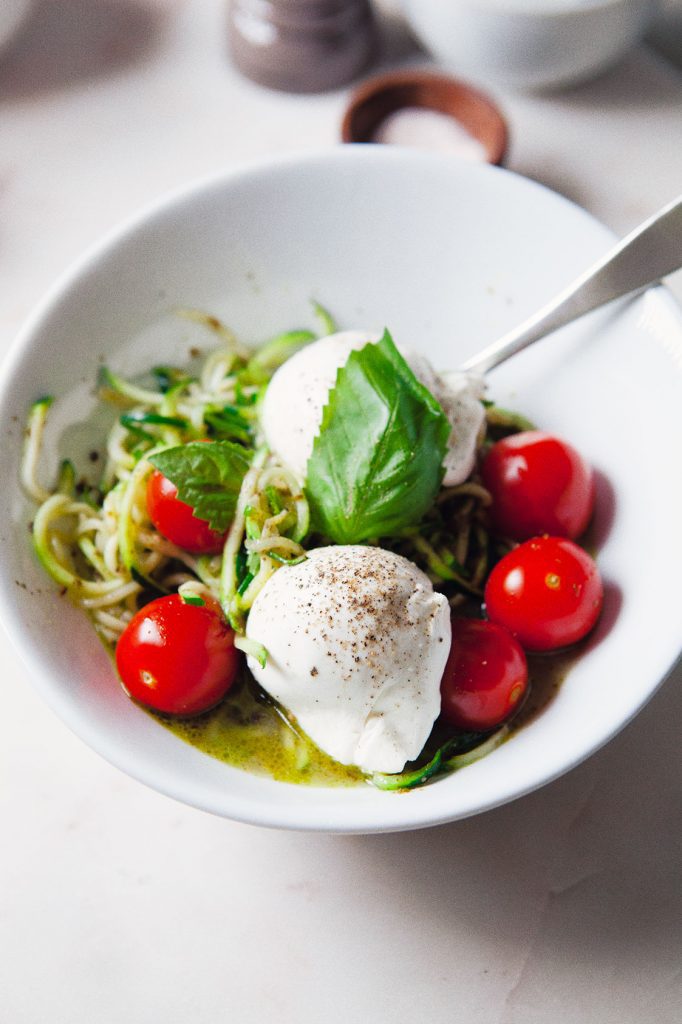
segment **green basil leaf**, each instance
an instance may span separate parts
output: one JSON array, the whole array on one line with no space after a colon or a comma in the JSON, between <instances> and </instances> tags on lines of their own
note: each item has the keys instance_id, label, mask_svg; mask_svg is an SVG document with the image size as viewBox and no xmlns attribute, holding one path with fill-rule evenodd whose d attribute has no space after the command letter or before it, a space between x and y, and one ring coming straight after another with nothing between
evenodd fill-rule
<instances>
[{"instance_id":1,"label":"green basil leaf","mask_svg":"<svg viewBox=\"0 0 682 1024\"><path fill-rule=\"evenodd\" d=\"M418 381L386 330L381 340L353 352L340 370L323 413L322 423L307 466L306 491L316 529L336 543L348 544L397 533L420 520L434 500L442 482L444 457L451 428L444 411L427 389Z\"/></svg>"},{"instance_id":2,"label":"green basil leaf","mask_svg":"<svg viewBox=\"0 0 682 1024\"><path fill-rule=\"evenodd\" d=\"M180 500L191 506L195 516L208 522L213 529L221 532L227 529L233 517L242 481L250 465L250 453L241 446L227 441L216 441L210 443L194 442L161 451L151 456L149 462L176 486Z\"/></svg>"}]
</instances>

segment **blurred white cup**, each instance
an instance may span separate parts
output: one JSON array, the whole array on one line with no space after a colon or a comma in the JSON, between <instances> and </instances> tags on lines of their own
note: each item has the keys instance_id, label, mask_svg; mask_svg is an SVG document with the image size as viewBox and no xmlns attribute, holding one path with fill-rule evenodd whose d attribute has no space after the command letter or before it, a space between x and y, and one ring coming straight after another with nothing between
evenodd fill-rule
<instances>
[{"instance_id":1,"label":"blurred white cup","mask_svg":"<svg viewBox=\"0 0 682 1024\"><path fill-rule=\"evenodd\" d=\"M538 89L565 85L589 78L613 64L629 50L643 34L658 10L659 0L401 0L405 14L415 33L434 56L454 71L482 84L493 84L523 89Z\"/></svg>"}]
</instances>

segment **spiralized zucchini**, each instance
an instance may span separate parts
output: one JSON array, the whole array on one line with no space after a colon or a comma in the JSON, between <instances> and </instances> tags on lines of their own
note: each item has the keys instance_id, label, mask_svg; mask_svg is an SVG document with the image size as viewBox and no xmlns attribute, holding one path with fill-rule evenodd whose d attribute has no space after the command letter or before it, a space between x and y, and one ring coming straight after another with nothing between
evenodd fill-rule
<instances>
[{"instance_id":1,"label":"spiralized zucchini","mask_svg":"<svg viewBox=\"0 0 682 1024\"><path fill-rule=\"evenodd\" d=\"M283 565L294 565L306 558L305 546L326 542L312 533L308 503L295 476L263 446L259 425L259 404L271 375L287 358L317 337L312 331L293 331L277 336L255 351L246 350L223 323L201 312L188 309L181 314L210 330L218 342L195 376L176 366L155 366L147 383L130 382L106 367L100 371L99 395L118 413L105 440L99 480L80 480L71 461L62 462L53 489L45 488L39 478L40 451L52 397L42 397L33 404L28 418L21 472L23 490L38 506L32 524L34 548L45 570L76 605L88 613L100 638L112 648L139 607L151 598L177 591L189 604L217 598L236 635L236 646L264 664L268 651L243 635L249 610L265 583ZM221 554L196 556L176 546L154 528L147 511L147 485L155 453L206 438L242 445L250 460ZM425 519L399 536L374 540L417 563L455 607L470 600L480 602L485 580L504 543L490 539L485 520L491 496L475 476L457 487L443 489ZM420 761L395 777L376 773L369 779L381 789L400 790L420 785L444 770L452 771L481 756L504 739L505 729L492 735L471 735L424 753ZM487 410L489 428L498 435L528 424L491 405ZM327 311L315 306L324 335L337 329ZM282 714L284 732L292 731L286 714Z\"/></svg>"},{"instance_id":2,"label":"spiralized zucchini","mask_svg":"<svg viewBox=\"0 0 682 1024\"><path fill-rule=\"evenodd\" d=\"M280 566L306 557L301 542L310 529L307 502L292 474L259 444L258 404L272 372L296 350L316 337L311 331L295 331L276 337L254 353L242 347L227 328L214 318L195 311L183 311L183 315L208 327L221 342L208 356L196 377L177 367L155 367L153 387L129 382L105 367L100 373L99 392L102 400L121 410L106 438L104 469L96 482L77 481L72 463L63 463L54 490L48 490L37 479L40 451L51 398L46 396L33 403L28 420L21 472L23 490L39 505L32 526L34 547L44 568L75 604L88 612L101 639L113 645L144 599L173 591L207 593L219 600L233 628L242 634L248 610L265 582ZM202 439L231 440L252 453L251 467L243 481L235 515L223 552L216 556L196 556L184 551L159 534L150 522L146 505L147 481L154 468L148 459L163 449ZM319 315L326 330L327 313Z\"/></svg>"}]
</instances>

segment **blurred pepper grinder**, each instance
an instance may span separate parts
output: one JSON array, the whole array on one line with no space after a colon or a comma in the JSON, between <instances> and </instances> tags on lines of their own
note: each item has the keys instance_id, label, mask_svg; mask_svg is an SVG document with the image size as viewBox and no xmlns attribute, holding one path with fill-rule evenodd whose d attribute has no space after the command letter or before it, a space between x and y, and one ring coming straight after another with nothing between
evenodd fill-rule
<instances>
[{"instance_id":1,"label":"blurred pepper grinder","mask_svg":"<svg viewBox=\"0 0 682 1024\"><path fill-rule=\"evenodd\" d=\"M369 0L231 0L229 35L232 58L239 70L249 78L268 87L299 93L319 92L339 87L349 82L366 68L373 56L376 42L376 31Z\"/></svg>"}]
</instances>

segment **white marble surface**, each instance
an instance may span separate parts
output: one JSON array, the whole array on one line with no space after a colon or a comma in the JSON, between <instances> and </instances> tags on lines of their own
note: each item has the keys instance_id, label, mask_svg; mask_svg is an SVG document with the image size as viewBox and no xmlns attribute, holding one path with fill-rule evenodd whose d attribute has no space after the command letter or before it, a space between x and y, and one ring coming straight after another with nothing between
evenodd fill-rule
<instances>
[{"instance_id":1,"label":"white marble surface","mask_svg":"<svg viewBox=\"0 0 682 1024\"><path fill-rule=\"evenodd\" d=\"M538 793L479 818L420 833L350 838L274 833L214 819L147 790L104 763L70 734L37 699L7 639L0 635L3 711L0 721L0 1019L15 1024L256 1022L373 1024L470 1019L483 1024L676 1024L682 1016L682 769L679 754L682 673L678 669L636 721L591 761ZM225 59L225 4L218 0L37 0L34 18L0 61L0 342L3 353L26 314L63 267L112 225L164 191L198 175L253 156L335 143L348 91L299 98L265 91L239 78ZM581 203L618 232L624 232L679 192L682 178L682 74L643 46L601 81L547 98L497 95L509 117L513 139L508 166L551 185ZM385 61L423 60L395 22L388 33Z\"/></svg>"}]
</instances>

